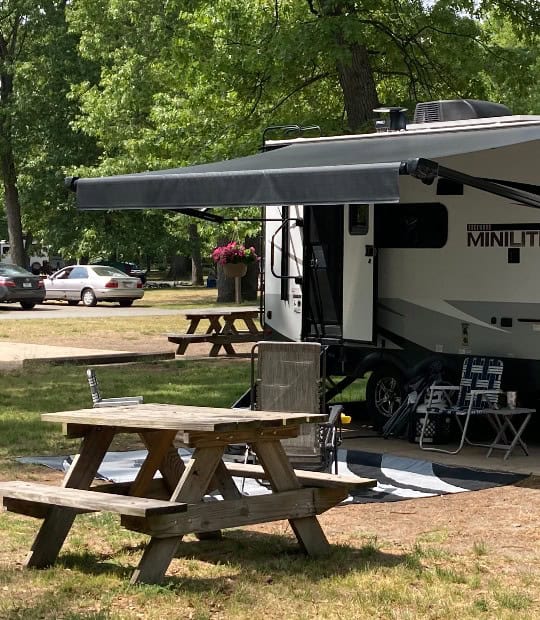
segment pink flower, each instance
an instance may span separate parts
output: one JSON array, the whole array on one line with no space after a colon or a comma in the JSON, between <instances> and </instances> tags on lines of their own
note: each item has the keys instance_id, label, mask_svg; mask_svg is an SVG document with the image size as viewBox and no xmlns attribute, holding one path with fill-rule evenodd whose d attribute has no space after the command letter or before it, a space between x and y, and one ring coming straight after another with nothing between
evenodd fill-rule
<instances>
[{"instance_id":1,"label":"pink flower","mask_svg":"<svg viewBox=\"0 0 540 620\"><path fill-rule=\"evenodd\" d=\"M227 245L216 247L212 253L212 260L217 263L221 264L234 263L251 263L259 260L254 247L247 248L242 244L235 241L231 241Z\"/></svg>"}]
</instances>

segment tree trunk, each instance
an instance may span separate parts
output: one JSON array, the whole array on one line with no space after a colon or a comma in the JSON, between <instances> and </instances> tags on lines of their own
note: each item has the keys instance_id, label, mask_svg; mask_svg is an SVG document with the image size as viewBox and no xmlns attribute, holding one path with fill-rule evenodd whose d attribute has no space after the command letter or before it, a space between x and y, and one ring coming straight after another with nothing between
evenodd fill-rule
<instances>
[{"instance_id":1,"label":"tree trunk","mask_svg":"<svg viewBox=\"0 0 540 620\"><path fill-rule=\"evenodd\" d=\"M257 262L248 265L248 271L246 275L242 280L242 299L249 301L256 301L258 296L259 274L260 264ZM260 257L261 253L260 245L261 245L260 237L254 238L246 238L246 246L249 247L254 246L257 253Z\"/></svg>"},{"instance_id":2,"label":"tree trunk","mask_svg":"<svg viewBox=\"0 0 540 620\"><path fill-rule=\"evenodd\" d=\"M189 272L191 267L189 258L183 257L185 256L176 255L172 257L170 264L170 268L167 274L167 278L171 280L180 280L187 279L186 277Z\"/></svg>"},{"instance_id":3,"label":"tree trunk","mask_svg":"<svg viewBox=\"0 0 540 620\"><path fill-rule=\"evenodd\" d=\"M28 260L25 254L21 218L21 211L17 183L17 177L13 149L11 115L10 107L12 103L13 93L13 76L7 69L13 60L9 47L3 35L0 33L0 57L4 69L0 74L0 103L1 107L0 136L0 161L4 193L4 200L9 237L11 258L14 263L22 267L28 267ZM11 47L15 44L16 29L12 33Z\"/></svg>"},{"instance_id":4,"label":"tree trunk","mask_svg":"<svg viewBox=\"0 0 540 620\"><path fill-rule=\"evenodd\" d=\"M191 222L188 226L188 231L191 250L192 272L191 279L192 285L204 285L202 265L201 246L201 241L198 229L197 223Z\"/></svg>"},{"instance_id":5,"label":"tree trunk","mask_svg":"<svg viewBox=\"0 0 540 620\"><path fill-rule=\"evenodd\" d=\"M2 149L1 160L2 177L4 190L4 200L9 237L11 258L13 263L26 268L28 260L25 254L21 218L21 211L17 183L16 173L12 149L9 140L9 136L4 135L3 143L0 148Z\"/></svg>"},{"instance_id":6,"label":"tree trunk","mask_svg":"<svg viewBox=\"0 0 540 620\"><path fill-rule=\"evenodd\" d=\"M338 40L340 47L344 48L344 59L336 61L336 67L344 98L344 107L346 112L348 127L351 132L356 133L363 129L373 118L373 111L379 104L373 73L367 48L359 44L347 44L340 33Z\"/></svg>"},{"instance_id":7,"label":"tree trunk","mask_svg":"<svg viewBox=\"0 0 540 620\"><path fill-rule=\"evenodd\" d=\"M222 265L216 264L217 288L218 293L217 300L218 303L235 303L235 282L234 278L229 278L225 276Z\"/></svg>"}]
</instances>

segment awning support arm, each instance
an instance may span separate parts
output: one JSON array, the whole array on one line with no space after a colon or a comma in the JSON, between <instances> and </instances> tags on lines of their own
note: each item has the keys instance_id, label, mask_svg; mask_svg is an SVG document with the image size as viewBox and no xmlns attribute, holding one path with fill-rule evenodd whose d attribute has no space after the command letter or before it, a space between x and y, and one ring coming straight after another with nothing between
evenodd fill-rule
<instances>
[{"instance_id":1,"label":"awning support arm","mask_svg":"<svg viewBox=\"0 0 540 620\"><path fill-rule=\"evenodd\" d=\"M444 178L515 201L534 208L540 208L540 196L536 194L470 175L445 167L432 160L422 158L418 158L403 163L400 169L400 174L408 174L422 181L423 183L430 184L438 177Z\"/></svg>"},{"instance_id":2,"label":"awning support arm","mask_svg":"<svg viewBox=\"0 0 540 620\"><path fill-rule=\"evenodd\" d=\"M219 224L223 223L225 220L225 218L212 212L205 209L178 208L173 210L173 211L189 216Z\"/></svg>"}]
</instances>

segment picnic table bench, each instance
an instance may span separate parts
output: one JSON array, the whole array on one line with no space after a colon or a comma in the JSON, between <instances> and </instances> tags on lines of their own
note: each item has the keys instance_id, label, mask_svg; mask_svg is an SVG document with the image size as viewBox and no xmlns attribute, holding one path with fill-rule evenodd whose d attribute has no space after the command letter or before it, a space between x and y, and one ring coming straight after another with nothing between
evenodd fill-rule
<instances>
[{"instance_id":1,"label":"picnic table bench","mask_svg":"<svg viewBox=\"0 0 540 620\"><path fill-rule=\"evenodd\" d=\"M317 519L318 515L338 504L348 496L349 488L372 487L377 481L353 476L341 476L293 470L281 444L281 439L298 436L300 424L321 422L326 416L318 414L272 412L157 404L141 404L101 409L86 409L41 415L44 421L63 423L66 436L82 438L80 453L73 461L60 487L30 482L0 482L0 493L4 506L10 511L44 519L24 565L41 569L54 563L78 513L93 511L107 511L120 514L123 527L150 535L138 566L130 582L160 583L185 533L219 537L221 529L285 519L289 521L302 549L311 555L328 553L330 546ZM133 482L92 486L96 474L115 436L120 433L138 434L146 445L148 452ZM268 479L272 492L264 495L242 496L232 477L232 473ZM248 443L261 464L256 466L226 463L223 458L226 447L233 443ZM175 439L194 450L186 465L179 455ZM219 491L224 500L207 502L203 497L214 490ZM159 470L162 478L154 477Z\"/></svg>"},{"instance_id":2,"label":"picnic table bench","mask_svg":"<svg viewBox=\"0 0 540 620\"><path fill-rule=\"evenodd\" d=\"M256 342L262 339L263 333L257 326L255 322L259 315L259 309L254 307L241 307L237 308L218 308L189 310L184 313L185 318L190 321L188 328L185 333L167 333L168 341L178 345L176 355L184 355L190 343L211 343L212 345L209 356L213 357L218 355L222 347L228 355L237 355L232 344ZM208 322L205 333L195 333L202 320ZM244 329L239 329L239 322L244 324Z\"/></svg>"}]
</instances>

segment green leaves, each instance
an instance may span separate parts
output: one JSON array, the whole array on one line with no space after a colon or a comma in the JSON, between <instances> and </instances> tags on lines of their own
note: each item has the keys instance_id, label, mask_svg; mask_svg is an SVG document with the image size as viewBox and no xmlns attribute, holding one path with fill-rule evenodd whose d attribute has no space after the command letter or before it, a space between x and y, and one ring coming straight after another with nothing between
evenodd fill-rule
<instances>
[{"instance_id":1,"label":"green leaves","mask_svg":"<svg viewBox=\"0 0 540 620\"><path fill-rule=\"evenodd\" d=\"M103 213L77 213L62 186L63 174L104 175L183 166L258 152L264 129L271 125L321 125L324 136L372 127L373 102L403 105L413 111L416 101L461 97L486 98L508 103L517 113L540 111L538 36L540 6L536 0L361 0L95 0L47 1L9 0L0 4L0 70L13 79L13 93L4 90L0 97L0 124L7 130L0 133L0 151L14 150L24 227L37 238L43 238L71 256L142 252L154 257L190 252L187 217L159 212ZM253 236L259 227L257 222L232 222L222 227L198 222L205 256L216 244L218 238ZM259 216L259 209L237 211L239 218Z\"/></svg>"}]
</instances>

